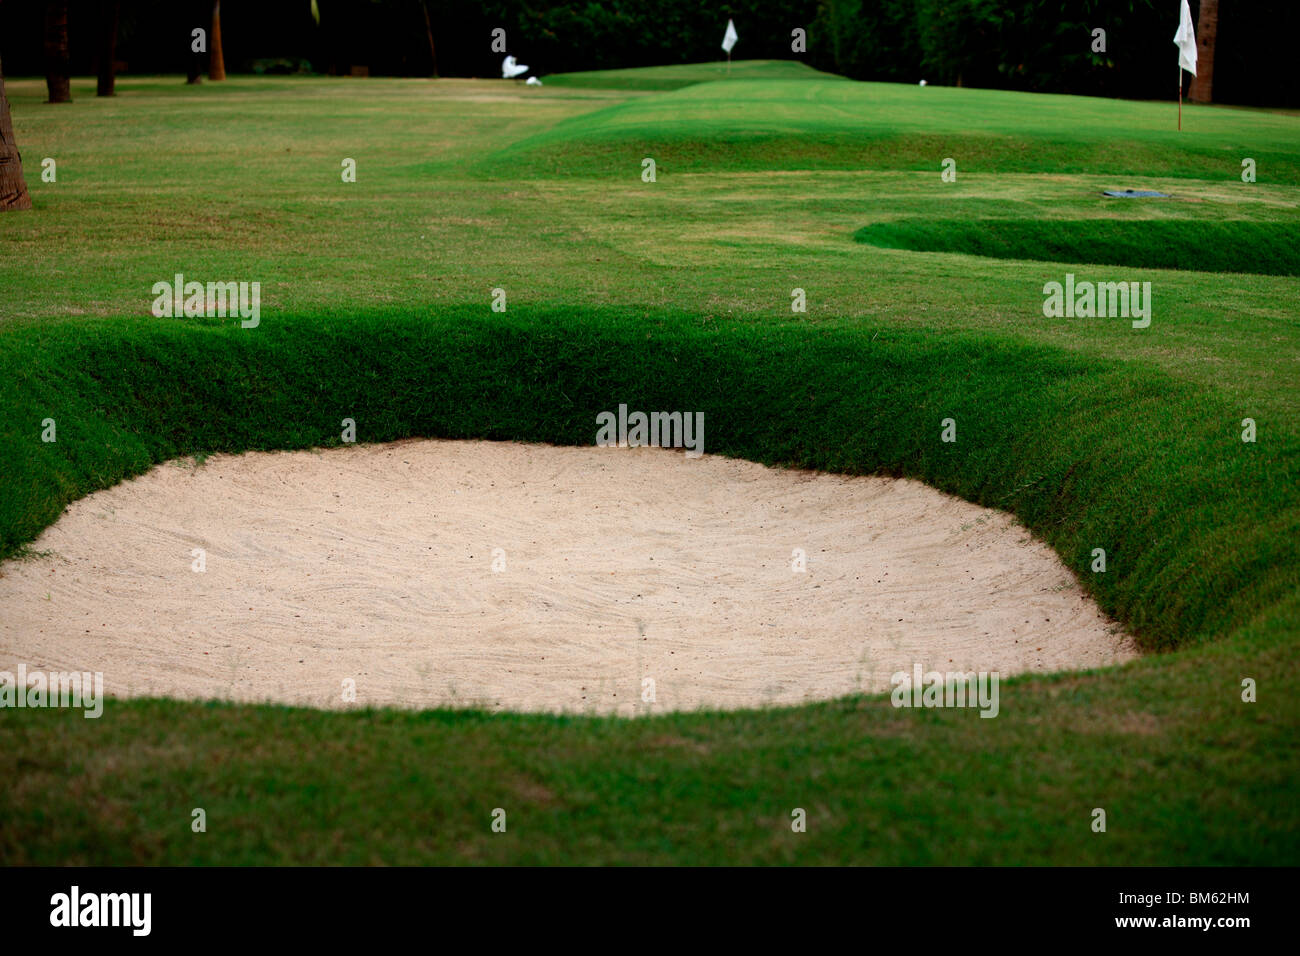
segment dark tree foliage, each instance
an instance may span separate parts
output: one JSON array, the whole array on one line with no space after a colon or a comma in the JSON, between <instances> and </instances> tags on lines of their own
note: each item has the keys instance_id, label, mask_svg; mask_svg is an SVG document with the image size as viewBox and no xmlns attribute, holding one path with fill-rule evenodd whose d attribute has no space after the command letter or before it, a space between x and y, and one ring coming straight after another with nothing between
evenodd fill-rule
<instances>
[{"instance_id":1,"label":"dark tree foliage","mask_svg":"<svg viewBox=\"0 0 1300 956\"><path fill-rule=\"evenodd\" d=\"M836 71L860 79L905 79L972 86L1143 98L1168 99L1176 71L1176 54L1172 41L1178 22L1178 4L1169 0L822 0L820 19L832 36ZM1287 46L1300 27L1300 5L1293 0L1242 0L1220 10L1215 75L1215 101L1257 105L1300 106L1300 86L1290 79ZM1094 50L1096 29L1105 31L1105 51Z\"/></svg>"},{"instance_id":2,"label":"dark tree foliage","mask_svg":"<svg viewBox=\"0 0 1300 956\"><path fill-rule=\"evenodd\" d=\"M505 28L509 51L539 73L722 59L720 44L727 17L735 20L740 36L735 58L800 58L814 66L856 78L1104 95L1167 99L1174 83L1177 56L1171 41L1177 26L1177 0L728 0L718 3L683 0L318 0L322 22L313 23L308 0L224 0L221 7L225 64L230 71L308 69L323 73L428 76L436 69L443 76L497 76L501 55L490 50L490 30ZM1237 0L1220 10L1214 89L1216 102L1300 107L1300 85L1292 80L1289 45L1300 27L1300 3L1295 0ZM190 0L122 0L118 58L130 73L187 72L192 14ZM43 2L0 3L0 50L14 75L44 74L41 46ZM68 0L73 73L91 73L99 0ZM791 53L791 30L807 29L807 54ZM1106 51L1093 51L1095 29L1106 30Z\"/></svg>"},{"instance_id":3,"label":"dark tree foliage","mask_svg":"<svg viewBox=\"0 0 1300 956\"><path fill-rule=\"evenodd\" d=\"M815 32L823 48L829 43L830 49L816 51L828 55L827 62L817 62L820 67L860 79L915 82L921 77L921 42L916 13L916 0L839 0L821 3Z\"/></svg>"}]
</instances>

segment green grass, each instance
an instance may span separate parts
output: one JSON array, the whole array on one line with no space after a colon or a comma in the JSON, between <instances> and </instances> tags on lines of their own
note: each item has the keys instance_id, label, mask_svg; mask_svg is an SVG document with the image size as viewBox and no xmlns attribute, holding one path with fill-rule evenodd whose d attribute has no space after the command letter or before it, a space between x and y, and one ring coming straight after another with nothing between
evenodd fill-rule
<instances>
[{"instance_id":1,"label":"green grass","mask_svg":"<svg viewBox=\"0 0 1300 956\"><path fill-rule=\"evenodd\" d=\"M1276 222L1132 219L1038 220L971 219L954 221L917 218L874 224L855 232L857 241L884 248L957 253L1011 259L1100 264L1155 269L1176 269L1212 272L1300 276L1300 222Z\"/></svg>"},{"instance_id":2,"label":"green grass","mask_svg":"<svg viewBox=\"0 0 1300 956\"><path fill-rule=\"evenodd\" d=\"M1300 118L1189 107L1182 137L1167 129L1168 105L770 77L796 66L734 64L732 80L708 83L710 66L550 80L539 90L502 82L238 78L192 90L173 78L124 79L114 101L97 101L83 80L70 107L42 107L39 81L12 81L9 92L37 211L0 220L0 555L20 556L69 501L175 456L332 444L346 415L365 442L428 435L590 444L596 412L619 402L706 412L711 453L846 472L906 475L1019 516L1079 574L1082 586L1154 653L1122 669L1010 681L997 721L963 711L896 711L878 697L740 714L682 714L637 721L446 713L340 713L164 701L111 702L98 722L48 710L0 713L0 861L53 863L482 862L1293 863L1300 859L1295 791L1300 684L1293 665L1300 622L1300 377L1293 239L1300 214ZM1069 270L1094 278L1153 282L1154 321L1043 319L1042 285ZM174 275L262 282L262 324L149 316L150 286ZM1178 198L1156 204L1101 199L1104 187L1160 188ZM809 834L790 833L789 810L808 809ZM1239 181L1242 155L1258 160L1259 183ZM191 835L189 811L206 808L210 832ZM496 806L511 814L507 836L487 828ZM1259 680L1259 704L1240 702L1242 678ZM58 159L59 182L40 182L41 157ZM341 158L357 158L358 183L339 182ZM658 158L658 182L641 182L642 156ZM944 417L958 420L958 443L938 441ZM489 311L492 288L508 290L508 313ZM793 287L807 290L808 314L790 313ZM958 182L939 179L943 157L958 158ZM1092 548L1107 549L1107 573L1088 570ZM1088 829L1096 806L1108 809L1108 833ZM1098 237L1126 257L1097 264ZM58 443L39 441L44 418L57 419ZM1239 440L1244 417L1258 422L1257 443ZM895 249L853 241L862 229ZM655 83L697 84L647 96Z\"/></svg>"},{"instance_id":3,"label":"green grass","mask_svg":"<svg viewBox=\"0 0 1300 956\"><path fill-rule=\"evenodd\" d=\"M799 62L775 60L742 60L729 65L726 61L634 68L551 74L544 77L544 84L572 88L593 88L656 92L679 89L699 83L762 79L793 80L841 78L815 70Z\"/></svg>"},{"instance_id":4,"label":"green grass","mask_svg":"<svg viewBox=\"0 0 1300 956\"><path fill-rule=\"evenodd\" d=\"M1300 158L1295 149L1295 117L1278 114L1197 108L1185 115L1182 133L1168 104L1053 95L1033 96L1014 92L847 82L841 79L760 79L695 84L657 96L637 97L566 121L510 144L480 164L484 173L506 177L536 174L622 177L629 164L649 155L672 173L750 170L936 170L947 157L969 173L1102 173L1123 176L1172 176L1224 180L1239 178L1244 158L1253 158L1271 183L1300 184Z\"/></svg>"}]
</instances>

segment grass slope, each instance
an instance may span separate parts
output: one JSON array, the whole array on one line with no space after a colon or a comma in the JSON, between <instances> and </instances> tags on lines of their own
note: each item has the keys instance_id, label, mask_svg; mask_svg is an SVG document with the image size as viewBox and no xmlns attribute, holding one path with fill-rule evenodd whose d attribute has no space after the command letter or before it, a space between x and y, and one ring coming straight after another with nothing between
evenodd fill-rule
<instances>
[{"instance_id":1,"label":"grass slope","mask_svg":"<svg viewBox=\"0 0 1300 956\"><path fill-rule=\"evenodd\" d=\"M779 60L742 60L729 65L726 61L554 74L545 77L544 83L569 88L593 88L656 92L679 89L704 82L764 79L789 80L822 79L842 79L834 75L815 70L800 62Z\"/></svg>"},{"instance_id":2,"label":"grass slope","mask_svg":"<svg viewBox=\"0 0 1300 956\"><path fill-rule=\"evenodd\" d=\"M1149 268L1300 276L1300 223L1262 223L1247 221L1210 222L1199 220L1136 220L1102 219L1055 221L998 220L994 219L957 220L907 219L869 225L854 234L858 241L885 248L958 253L1009 259L1086 263Z\"/></svg>"},{"instance_id":3,"label":"grass slope","mask_svg":"<svg viewBox=\"0 0 1300 956\"><path fill-rule=\"evenodd\" d=\"M617 405L706 411L710 452L841 471L904 474L1017 514L1079 573L1081 584L1157 653L1120 670L1022 679L1004 685L1002 715L992 722L967 711L897 711L875 697L748 714L682 714L640 721L392 712L335 713L159 701L112 702L99 722L56 711L0 711L0 860L7 862L429 862L1294 863L1300 856L1294 787L1300 702L1293 662L1300 617L1297 279L1289 275L1146 271L1141 262L1086 277L1152 280L1157 304L1149 330L1118 320L1044 320L1041 286L1089 261L1087 241L1052 249L1056 263L962 256L989 220L1002 220L1028 253L1043 221L1207 237L1227 219L1238 238L1290 235L1300 210L1294 116L1189 108L1181 139L1163 129L1165 106L802 79L707 82L657 96L636 92L634 76L525 89L502 82L234 78L192 90L173 78L123 79L118 97L43 108L38 80L9 87L37 211L0 218L0 465L0 554L15 555L73 499L176 455L333 444L342 417L355 417L363 442L433 434L589 444L596 412ZM150 286L174 275L263 282L262 326L252 331L224 319L153 319ZM852 241L863 225L967 237L960 250L920 252ZM1126 169L1179 201L1115 206L1096 195ZM658 183L640 181L641 136L664 145ZM1239 182L1241 150L1259 161L1260 183ZM59 182L40 182L38 156L58 159ZM939 159L958 155L958 182L940 182ZM491 835L489 813L509 809L509 835ZM208 809L209 833L189 832L192 807ZM789 833L792 808L808 809L809 833ZM1260 681L1260 703L1240 702L1242 678ZM488 310L493 287L509 290L507 314ZM358 182L339 182L341 158L357 158ZM957 444L938 441L943 417L958 420ZM791 288L807 290L808 313L790 313ZM1093 547L1107 548L1107 573L1088 570ZM46 416L58 420L58 443L38 440ZM1109 811L1107 834L1089 830L1096 806ZM1240 441L1242 418L1257 420L1259 442Z\"/></svg>"},{"instance_id":4,"label":"grass slope","mask_svg":"<svg viewBox=\"0 0 1300 956\"><path fill-rule=\"evenodd\" d=\"M624 163L650 156L671 172L733 171L756 167L772 169L876 169L937 170L943 158L955 158L961 171L1100 173L1128 176L1166 175L1222 179L1239 177L1243 158L1254 158L1271 182L1300 183L1300 160L1294 148L1294 116L1215 109L1192 109L1180 133L1166 104L971 89L846 82L839 78L797 81L759 78L694 84L659 96L636 98L563 123L508 146L481 166L489 174L518 175L525 172L589 176L621 176Z\"/></svg>"}]
</instances>

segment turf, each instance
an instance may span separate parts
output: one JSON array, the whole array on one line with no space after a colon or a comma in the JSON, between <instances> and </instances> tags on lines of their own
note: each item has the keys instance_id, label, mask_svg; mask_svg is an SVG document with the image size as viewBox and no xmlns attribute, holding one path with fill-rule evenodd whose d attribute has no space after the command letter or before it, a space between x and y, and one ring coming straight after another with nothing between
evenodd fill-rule
<instances>
[{"instance_id":1,"label":"turf","mask_svg":"<svg viewBox=\"0 0 1300 956\"><path fill-rule=\"evenodd\" d=\"M1300 829L1295 802L1300 511L1295 231L1300 218L1300 118L1273 113L1188 107L1182 137L1168 130L1168 105L850 83L785 64L734 64L732 79L710 83L711 66L548 81L540 90L502 82L238 78L193 89L172 78L126 78L108 103L78 82L71 107L43 107L37 80L9 84L37 211L0 221L0 498L0 554L19 555L71 500L177 455L336 444L340 418L355 417L363 442L426 435L591 443L596 412L616 405L705 411L711 452L845 472L903 474L1016 514L1077 572L1081 586L1154 653L1124 669L1011 681L996 721L959 711L896 711L879 697L744 714L685 714L642 720L314 711L160 701L112 702L100 721L48 710L0 713L0 859L12 862L427 862L1296 863ZM262 282L262 322L152 318L150 287L174 276ZM1043 318L1043 284L1065 275L1153 282L1153 321ZM1101 199L1100 190L1128 185L1174 193L1160 205ZM1114 245L1126 255L1098 262L1094 237L1161 236ZM1240 702L1242 678L1260 681L1260 703ZM190 833L192 807L208 809L209 833ZM490 811L509 810L509 834L490 833ZM790 833L792 808L809 810L809 833ZM1259 182L1240 182L1241 157L1258 160ZM42 157L58 160L58 183L40 182ZM339 182L342 158L357 158L358 182ZM1092 808L1108 809L1108 833L1090 831ZM491 289L508 290L508 312L490 311ZM58 421L58 443L39 441L44 418ZM657 182L640 179L645 155L658 158ZM939 441L945 417L957 419L958 442ZM793 288L806 290L808 313L791 313ZM1107 572L1089 570L1095 547L1107 549ZM957 158L957 182L939 178L946 156ZM1257 443L1240 441L1246 417L1259 428Z\"/></svg>"},{"instance_id":2,"label":"turf","mask_svg":"<svg viewBox=\"0 0 1300 956\"><path fill-rule=\"evenodd\" d=\"M591 88L657 92L679 89L701 83L764 79L796 80L817 79L842 79L834 75L815 70L800 62L772 60L744 60L729 64L725 62L680 64L626 69L599 70L545 75L544 84L569 88Z\"/></svg>"},{"instance_id":3,"label":"turf","mask_svg":"<svg viewBox=\"0 0 1300 956\"><path fill-rule=\"evenodd\" d=\"M772 170L937 170L947 157L969 173L1101 173L1128 177L1171 176L1223 181L1237 179L1247 157L1275 183L1300 183L1300 161L1294 142L1295 117L1280 114L1214 109L1188 110L1181 133L1169 105L1056 95L1032 96L1015 92L848 82L839 78L799 80L756 78L745 81L697 83L652 97L640 96L576 117L508 145L479 164L484 172L510 178L533 174L618 178L645 156L656 157L668 172Z\"/></svg>"},{"instance_id":4,"label":"turf","mask_svg":"<svg viewBox=\"0 0 1300 956\"><path fill-rule=\"evenodd\" d=\"M916 218L869 225L854 234L858 241L885 248L961 253L999 258L1130 266L1148 269L1177 269L1216 272L1300 276L1300 223L1279 223L1242 220L1217 221L1102 218L1083 220L1012 220L998 219L940 220Z\"/></svg>"}]
</instances>

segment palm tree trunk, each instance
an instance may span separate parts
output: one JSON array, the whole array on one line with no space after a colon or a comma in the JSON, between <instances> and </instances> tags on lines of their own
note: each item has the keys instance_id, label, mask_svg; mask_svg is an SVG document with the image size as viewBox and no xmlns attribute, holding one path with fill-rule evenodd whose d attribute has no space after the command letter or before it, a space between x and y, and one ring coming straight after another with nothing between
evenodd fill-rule
<instances>
[{"instance_id":1,"label":"palm tree trunk","mask_svg":"<svg viewBox=\"0 0 1300 956\"><path fill-rule=\"evenodd\" d=\"M115 91L115 62L120 0L101 0L100 9L101 46L99 56L97 91L98 96L113 96Z\"/></svg>"},{"instance_id":2,"label":"palm tree trunk","mask_svg":"<svg viewBox=\"0 0 1300 956\"><path fill-rule=\"evenodd\" d=\"M67 26L68 0L46 0L45 19L44 52L46 64L46 77L50 103L60 103L71 102L70 87L70 58Z\"/></svg>"},{"instance_id":3,"label":"palm tree trunk","mask_svg":"<svg viewBox=\"0 0 1300 956\"><path fill-rule=\"evenodd\" d=\"M220 0L213 0L212 24L209 39L210 62L209 77L212 81L223 81L226 77L222 47L220 16Z\"/></svg>"},{"instance_id":4,"label":"palm tree trunk","mask_svg":"<svg viewBox=\"0 0 1300 956\"><path fill-rule=\"evenodd\" d=\"M0 211L32 209L32 202L23 175L20 155L15 141L9 104L4 89L3 68L0 64Z\"/></svg>"},{"instance_id":5,"label":"palm tree trunk","mask_svg":"<svg viewBox=\"0 0 1300 956\"><path fill-rule=\"evenodd\" d=\"M1197 27L1198 58L1196 75L1191 83L1189 96L1192 101L1203 103L1213 103L1213 79L1218 20L1219 0L1200 0Z\"/></svg>"}]
</instances>

